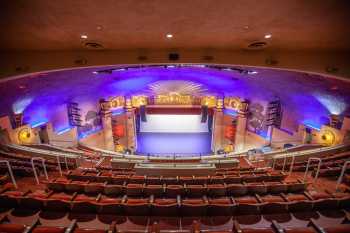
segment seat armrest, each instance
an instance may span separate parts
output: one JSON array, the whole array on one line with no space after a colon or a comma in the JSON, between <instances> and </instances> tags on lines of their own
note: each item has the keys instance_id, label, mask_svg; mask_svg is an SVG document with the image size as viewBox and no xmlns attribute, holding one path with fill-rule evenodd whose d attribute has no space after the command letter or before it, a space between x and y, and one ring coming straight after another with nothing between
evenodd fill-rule
<instances>
[{"instance_id":1,"label":"seat armrest","mask_svg":"<svg viewBox=\"0 0 350 233\"><path fill-rule=\"evenodd\" d=\"M72 221L68 227L65 231L65 233L71 233L75 230L74 229L77 225L77 220L76 219L72 220Z\"/></svg>"}]
</instances>

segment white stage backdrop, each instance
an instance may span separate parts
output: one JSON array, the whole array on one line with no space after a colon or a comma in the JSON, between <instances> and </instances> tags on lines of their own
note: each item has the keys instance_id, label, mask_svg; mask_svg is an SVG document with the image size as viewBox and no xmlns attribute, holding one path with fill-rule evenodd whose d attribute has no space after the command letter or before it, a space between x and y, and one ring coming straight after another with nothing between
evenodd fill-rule
<instances>
[{"instance_id":1,"label":"white stage backdrop","mask_svg":"<svg viewBox=\"0 0 350 233\"><path fill-rule=\"evenodd\" d=\"M151 114L147 114L147 122L140 122L140 132L144 132L167 133L199 133L208 132L208 127L207 122L201 124L201 115L179 115Z\"/></svg>"}]
</instances>

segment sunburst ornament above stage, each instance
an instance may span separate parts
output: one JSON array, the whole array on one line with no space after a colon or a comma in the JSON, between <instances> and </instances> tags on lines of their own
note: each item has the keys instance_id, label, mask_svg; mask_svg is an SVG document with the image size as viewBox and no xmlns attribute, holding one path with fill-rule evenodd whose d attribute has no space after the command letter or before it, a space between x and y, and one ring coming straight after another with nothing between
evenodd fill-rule
<instances>
[{"instance_id":1,"label":"sunburst ornament above stage","mask_svg":"<svg viewBox=\"0 0 350 233\"><path fill-rule=\"evenodd\" d=\"M190 81L180 80L167 80L165 81L159 81L148 85L148 92L151 92L152 95L167 95L172 94L185 95L200 96L206 94L208 90L201 84Z\"/></svg>"}]
</instances>

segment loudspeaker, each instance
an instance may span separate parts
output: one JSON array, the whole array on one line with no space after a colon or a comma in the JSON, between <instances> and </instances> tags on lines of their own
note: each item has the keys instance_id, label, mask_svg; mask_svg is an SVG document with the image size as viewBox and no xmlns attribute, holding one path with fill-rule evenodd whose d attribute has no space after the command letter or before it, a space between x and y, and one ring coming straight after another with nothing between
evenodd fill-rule
<instances>
[{"instance_id":1,"label":"loudspeaker","mask_svg":"<svg viewBox=\"0 0 350 233\"><path fill-rule=\"evenodd\" d=\"M178 53L170 53L169 52L168 59L172 61L177 60L179 60L180 57Z\"/></svg>"},{"instance_id":2,"label":"loudspeaker","mask_svg":"<svg viewBox=\"0 0 350 233\"><path fill-rule=\"evenodd\" d=\"M208 106L202 106L201 109L201 113L202 117L201 118L201 122L204 123L207 121L208 115Z\"/></svg>"},{"instance_id":3,"label":"loudspeaker","mask_svg":"<svg viewBox=\"0 0 350 233\"><path fill-rule=\"evenodd\" d=\"M140 107L140 111L141 121L143 122L147 122L146 113L146 106L145 105L141 105Z\"/></svg>"}]
</instances>

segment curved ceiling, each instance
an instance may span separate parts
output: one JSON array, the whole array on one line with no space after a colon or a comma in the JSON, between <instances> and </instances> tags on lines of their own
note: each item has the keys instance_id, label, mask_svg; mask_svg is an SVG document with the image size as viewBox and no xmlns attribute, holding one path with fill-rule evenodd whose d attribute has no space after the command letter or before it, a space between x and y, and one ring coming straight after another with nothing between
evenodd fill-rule
<instances>
[{"instance_id":1,"label":"curved ceiling","mask_svg":"<svg viewBox=\"0 0 350 233\"><path fill-rule=\"evenodd\" d=\"M343 81L305 73L261 68L212 66L200 65L169 65L133 67L126 69L117 66L113 67L85 68L44 73L26 76L22 78L0 82L1 106L0 115L9 114L13 111L24 112L26 122L32 124L41 120L57 122L56 128L62 128L62 124L67 124L67 122L62 123L60 117L67 115L66 104L71 101L88 106L92 109L98 109L98 99L122 95L150 94L150 90L154 92L163 90L184 89L188 92L196 93L201 92L216 95L220 97L227 96L233 96L247 99L252 102L264 102L273 100L277 98L281 100L284 113L284 117L291 119L292 123L287 126L290 130L296 130L299 123L307 121L320 125L330 113L343 115L350 113L348 103L350 103L350 83Z\"/></svg>"},{"instance_id":2,"label":"curved ceiling","mask_svg":"<svg viewBox=\"0 0 350 233\"><path fill-rule=\"evenodd\" d=\"M180 1L168 0L154 0L150 1L130 0L117 1L111 0L98 1L90 0L64 0L59 1L33 0L29 1L2 1L0 12L0 25L2 30L0 40L0 49L5 50L77 50L84 49L85 42L97 42L102 44L104 48L113 50L124 49L203 48L244 49L250 42L265 41L271 49L301 50L305 49L328 50L339 50L350 49L350 36L349 17L350 2L346 0L290 0L286 1L276 0L257 1L253 0L184 0ZM175 36L170 39L165 38L168 32ZM265 34L272 34L272 38L268 39L263 38ZM80 39L81 34L88 35L87 39Z\"/></svg>"}]
</instances>

